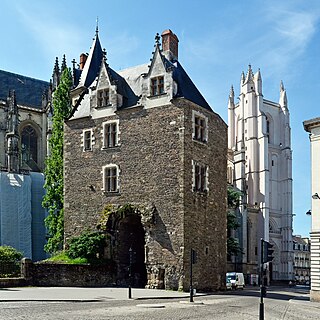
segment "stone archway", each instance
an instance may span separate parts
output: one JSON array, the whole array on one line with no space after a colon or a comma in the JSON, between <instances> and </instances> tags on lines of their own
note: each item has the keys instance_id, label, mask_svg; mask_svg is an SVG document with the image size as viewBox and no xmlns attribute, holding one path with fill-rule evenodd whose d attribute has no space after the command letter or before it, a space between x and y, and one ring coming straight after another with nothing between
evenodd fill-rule
<instances>
[{"instance_id":1,"label":"stone archway","mask_svg":"<svg viewBox=\"0 0 320 320\"><path fill-rule=\"evenodd\" d=\"M107 220L107 231L111 237L110 247L111 259L116 263L117 269L116 279L119 286L128 286L130 281L129 275L130 263L130 248L131 250L131 283L133 287L144 287L147 283L147 274L145 262L145 231L142 224L140 211L136 208L130 205L126 205L112 211Z\"/></svg>"},{"instance_id":2,"label":"stone archway","mask_svg":"<svg viewBox=\"0 0 320 320\"><path fill-rule=\"evenodd\" d=\"M116 255L115 257L117 261L118 269L117 277L120 282L125 278L127 283L129 279L130 257L130 248L131 250L131 261L132 283L132 287L144 287L147 282L147 274L145 264L145 234L141 222L141 218L137 215L129 215L119 221L117 229L117 240L115 244Z\"/></svg>"}]
</instances>

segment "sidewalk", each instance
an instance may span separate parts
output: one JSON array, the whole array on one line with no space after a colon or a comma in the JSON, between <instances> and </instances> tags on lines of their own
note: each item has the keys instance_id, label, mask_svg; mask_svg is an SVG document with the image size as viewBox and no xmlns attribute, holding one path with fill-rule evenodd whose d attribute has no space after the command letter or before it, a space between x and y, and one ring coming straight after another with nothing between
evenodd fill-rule
<instances>
[{"instance_id":1,"label":"sidewalk","mask_svg":"<svg viewBox=\"0 0 320 320\"><path fill-rule=\"evenodd\" d=\"M73 287L20 287L18 288L0 288L0 302L9 301L75 301L84 302L103 301L112 299L113 300L128 300L128 288L95 288ZM132 288L132 299L157 299L188 298L190 293L183 292L149 289L140 289Z\"/></svg>"}]
</instances>

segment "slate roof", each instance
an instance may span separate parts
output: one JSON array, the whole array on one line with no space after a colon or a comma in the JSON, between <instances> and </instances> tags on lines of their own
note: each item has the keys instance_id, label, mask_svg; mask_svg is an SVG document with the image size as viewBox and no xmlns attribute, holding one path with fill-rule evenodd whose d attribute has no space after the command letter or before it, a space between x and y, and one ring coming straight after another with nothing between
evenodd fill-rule
<instances>
[{"instance_id":1,"label":"slate roof","mask_svg":"<svg viewBox=\"0 0 320 320\"><path fill-rule=\"evenodd\" d=\"M8 96L9 90L15 90L16 96L17 104L35 108L40 109L42 108L42 94L48 90L49 86L48 82L24 76L12 73L6 71L0 70L0 100L6 101Z\"/></svg>"},{"instance_id":2,"label":"slate roof","mask_svg":"<svg viewBox=\"0 0 320 320\"><path fill-rule=\"evenodd\" d=\"M178 93L173 97L183 97L188 100L193 102L203 107L208 110L212 111L210 106L194 84L183 68L180 63L176 61L173 64L166 59L166 66L173 66L173 79L177 82L178 86ZM133 67L119 71L120 76L127 82L132 90L136 96L141 96L141 74L147 74L149 69L148 64L144 64L134 67Z\"/></svg>"},{"instance_id":3,"label":"slate roof","mask_svg":"<svg viewBox=\"0 0 320 320\"><path fill-rule=\"evenodd\" d=\"M117 73L108 66L107 68L111 81L116 82L118 93L124 97L124 101L122 108L130 107L137 103L141 94L141 80L142 74L148 73L149 69L148 64L142 65L122 70ZM209 105L178 61L172 63L166 59L164 61L166 68L173 67L173 79L178 83L178 91L175 97L182 97L197 104L210 111L213 111ZM97 32L83 70L74 74L76 87L84 87L89 88L96 80L99 73L104 56L98 35ZM87 106L85 102L82 107ZM79 111L76 115L80 115Z\"/></svg>"},{"instance_id":4,"label":"slate roof","mask_svg":"<svg viewBox=\"0 0 320 320\"><path fill-rule=\"evenodd\" d=\"M90 86L95 79L99 73L103 57L103 53L99 38L97 33L94 39L94 42L91 48L83 70L80 77L78 86L84 86L87 88Z\"/></svg>"},{"instance_id":5,"label":"slate roof","mask_svg":"<svg viewBox=\"0 0 320 320\"><path fill-rule=\"evenodd\" d=\"M211 107L209 105L190 78L181 65L177 60L174 64L175 67L173 73L173 79L177 82L178 86L178 91L175 97L183 97L186 99L191 101L208 110L212 111Z\"/></svg>"}]
</instances>

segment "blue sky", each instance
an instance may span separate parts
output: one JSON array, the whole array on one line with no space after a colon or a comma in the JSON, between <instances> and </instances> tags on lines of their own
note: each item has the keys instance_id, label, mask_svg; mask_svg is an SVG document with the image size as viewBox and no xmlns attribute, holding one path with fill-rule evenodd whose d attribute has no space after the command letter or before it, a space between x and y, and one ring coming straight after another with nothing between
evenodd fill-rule
<instances>
[{"instance_id":1,"label":"blue sky","mask_svg":"<svg viewBox=\"0 0 320 320\"><path fill-rule=\"evenodd\" d=\"M287 92L291 117L293 160L293 193L294 233L308 236L311 228L310 217L304 214L311 207L310 184L310 149L308 135L303 129L302 121L320 116L319 100L320 90L320 32L320 0L226 0L222 1L210 0L182 0L168 1L122 0L112 1L106 0L78 1L16 0L0 0L0 29L1 36L0 69L48 81L52 74L54 60L57 55L60 59L65 53L69 64L74 57L78 62L80 53L89 51L95 31L97 15L99 19L99 34L102 45L107 51L108 62L115 71L148 62L151 57L155 34L169 28L179 37L179 60L213 109L227 122L227 103L230 86L234 85L236 95L239 95L240 75L251 64L254 72L260 67L263 83L263 93L266 100L279 101L279 84L282 79Z\"/></svg>"}]
</instances>

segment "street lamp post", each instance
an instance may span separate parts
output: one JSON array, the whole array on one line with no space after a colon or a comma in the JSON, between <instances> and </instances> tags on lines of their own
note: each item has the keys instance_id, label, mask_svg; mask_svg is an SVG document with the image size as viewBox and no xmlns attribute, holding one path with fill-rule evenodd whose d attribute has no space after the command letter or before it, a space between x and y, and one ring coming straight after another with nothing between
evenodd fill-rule
<instances>
[{"instance_id":1,"label":"street lamp post","mask_svg":"<svg viewBox=\"0 0 320 320\"><path fill-rule=\"evenodd\" d=\"M131 287L132 285L132 252L133 252L131 247L130 246L129 253L129 279L128 294L128 298L131 299L132 297Z\"/></svg>"}]
</instances>

